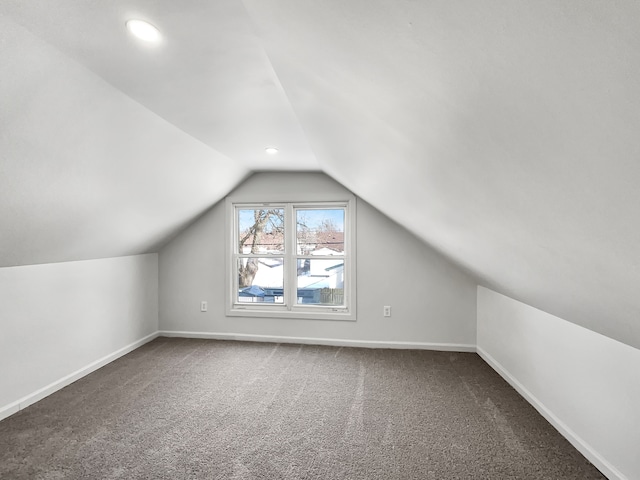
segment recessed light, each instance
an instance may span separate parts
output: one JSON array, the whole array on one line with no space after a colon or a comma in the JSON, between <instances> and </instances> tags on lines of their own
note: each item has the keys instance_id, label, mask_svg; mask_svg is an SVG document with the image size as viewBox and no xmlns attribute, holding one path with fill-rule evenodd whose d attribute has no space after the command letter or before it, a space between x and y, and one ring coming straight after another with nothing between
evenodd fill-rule
<instances>
[{"instance_id":1,"label":"recessed light","mask_svg":"<svg viewBox=\"0 0 640 480\"><path fill-rule=\"evenodd\" d=\"M278 153L278 149L274 147L267 147L266 149L265 147L265 152L270 155L274 155Z\"/></svg>"},{"instance_id":2,"label":"recessed light","mask_svg":"<svg viewBox=\"0 0 640 480\"><path fill-rule=\"evenodd\" d=\"M151 42L158 42L161 38L160 32L156 27L145 21L135 19L131 19L126 22L126 26L129 31L135 36L140 39L144 41Z\"/></svg>"}]
</instances>

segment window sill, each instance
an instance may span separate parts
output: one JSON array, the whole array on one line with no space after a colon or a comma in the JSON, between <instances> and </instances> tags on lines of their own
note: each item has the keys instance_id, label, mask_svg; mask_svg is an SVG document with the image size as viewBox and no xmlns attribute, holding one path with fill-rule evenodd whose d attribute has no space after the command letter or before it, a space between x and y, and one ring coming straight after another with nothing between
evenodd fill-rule
<instances>
[{"instance_id":1,"label":"window sill","mask_svg":"<svg viewBox=\"0 0 640 480\"><path fill-rule=\"evenodd\" d=\"M356 314L345 309L335 309L338 311L332 311L328 308L318 309L314 311L309 309L295 309L289 310L284 308L280 309L263 309L240 306L235 307L226 310L226 316L235 317L248 317L277 318L303 320L319 320L342 321L356 321Z\"/></svg>"}]
</instances>

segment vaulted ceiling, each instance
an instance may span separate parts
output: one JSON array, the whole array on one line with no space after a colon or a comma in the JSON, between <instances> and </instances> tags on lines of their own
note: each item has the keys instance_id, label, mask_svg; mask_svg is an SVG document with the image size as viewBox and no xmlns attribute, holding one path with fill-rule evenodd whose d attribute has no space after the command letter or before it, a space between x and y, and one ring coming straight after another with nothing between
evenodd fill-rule
<instances>
[{"instance_id":1,"label":"vaulted ceiling","mask_svg":"<svg viewBox=\"0 0 640 480\"><path fill-rule=\"evenodd\" d=\"M640 42L640 3L636 1L556 0L437 0L185 0L1 0L0 9L0 267L151 252L255 170L323 170L495 290L640 349ZM123 28L130 17L148 20L159 28L164 39L157 45L141 44ZM278 146L278 156L265 156L264 147Z\"/></svg>"}]
</instances>

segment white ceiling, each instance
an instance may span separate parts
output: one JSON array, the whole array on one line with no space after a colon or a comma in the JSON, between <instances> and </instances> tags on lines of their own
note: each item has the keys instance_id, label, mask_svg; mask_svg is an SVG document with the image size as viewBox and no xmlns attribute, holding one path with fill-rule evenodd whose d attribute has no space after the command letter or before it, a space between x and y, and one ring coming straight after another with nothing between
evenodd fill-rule
<instances>
[{"instance_id":1,"label":"white ceiling","mask_svg":"<svg viewBox=\"0 0 640 480\"><path fill-rule=\"evenodd\" d=\"M640 2L580 0L492 1L341 0L232 0L202 1L1 0L0 5L0 190L2 226L0 266L137 253L152 249L256 170L323 170L476 276L486 285L529 304L640 348L640 156ZM165 40L156 47L143 46L128 35L123 24L130 17L147 19L160 28ZM264 147L278 145L281 154L267 158Z\"/></svg>"}]
</instances>

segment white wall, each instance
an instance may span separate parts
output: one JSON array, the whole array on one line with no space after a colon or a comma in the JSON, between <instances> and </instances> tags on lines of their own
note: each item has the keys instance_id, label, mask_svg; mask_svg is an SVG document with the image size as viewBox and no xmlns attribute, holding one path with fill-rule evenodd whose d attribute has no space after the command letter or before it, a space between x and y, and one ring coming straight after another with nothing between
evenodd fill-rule
<instances>
[{"instance_id":1,"label":"white wall","mask_svg":"<svg viewBox=\"0 0 640 480\"><path fill-rule=\"evenodd\" d=\"M556 317L482 287L478 287L478 352L518 390L593 463L610 478L640 479L640 408L640 350Z\"/></svg>"},{"instance_id":2,"label":"white wall","mask_svg":"<svg viewBox=\"0 0 640 480\"><path fill-rule=\"evenodd\" d=\"M0 268L0 392L0 419L15 412L135 347L154 336L158 325L157 253L135 256L62 263Z\"/></svg>"},{"instance_id":3,"label":"white wall","mask_svg":"<svg viewBox=\"0 0 640 480\"><path fill-rule=\"evenodd\" d=\"M363 201L357 200L357 322L341 321L225 317L225 257L227 253L225 242L225 202L219 203L162 249L159 255L160 309L160 330L166 332L197 332L221 336L292 337L314 341L321 339L361 341L386 345L466 349L474 349L475 341L476 283L474 279L447 261L403 228ZM318 200L336 199L348 191L326 175L318 173L260 173L252 176L230 195L236 196L254 192L257 200L290 200L297 195L313 196ZM382 305L392 305L392 318L382 317ZM199 312L201 299L209 301L209 312Z\"/></svg>"}]
</instances>

